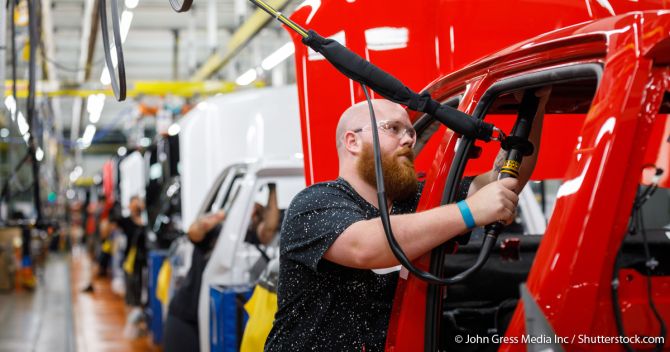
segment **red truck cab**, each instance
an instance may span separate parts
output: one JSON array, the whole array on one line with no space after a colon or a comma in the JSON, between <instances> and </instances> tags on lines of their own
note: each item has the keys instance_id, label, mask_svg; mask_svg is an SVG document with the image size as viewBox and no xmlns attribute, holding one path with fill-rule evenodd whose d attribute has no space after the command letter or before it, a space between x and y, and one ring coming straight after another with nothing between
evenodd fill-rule
<instances>
[{"instance_id":1,"label":"red truck cab","mask_svg":"<svg viewBox=\"0 0 670 352\"><path fill-rule=\"evenodd\" d=\"M538 163L532 178L535 188L554 184L554 191L536 190L540 199L552 194L551 209L546 209L547 230L537 236L511 231L503 232L497 248L480 274L461 284L442 287L427 284L402 270L387 338L387 351L479 350L483 349L524 350L525 316L518 286L524 282L557 336L566 350L601 350L622 349L621 345L588 340L598 336L619 336L612 296L613 269L620 249L628 261L619 259L618 300L625 336L658 336L659 326L647 304L646 277L652 278L654 302L664 320L670 323L670 242L665 229L647 228L652 254L660 263L649 273L645 271L640 236L629 235L631 214L639 190L656 181L667 203L670 167L670 120L670 10L638 11L634 10L669 7L661 2L594 1L549 3L526 1L504 4L481 1L426 1L413 8L394 2L325 2L299 9L292 19L327 36L343 39L347 46L416 89L426 86L433 98L510 131L519 108L513 93L550 85L553 89L547 108ZM337 176L334 137L335 126L342 110L363 98L360 88L300 44L295 47L307 184ZM411 114L418 133L416 166L426 183L418 211L452 202L461 177L489 171L500 144L468 141L427 116ZM474 262L480 241L475 230L470 238L441 246L415 262L416 266L440 276L452 275ZM457 340L472 336L488 337L488 343L462 344ZM397 36L386 42L374 35L373 29ZM669 211L660 214L658 221L668 221ZM664 171L653 180L654 167ZM650 343L633 345L638 348L654 346ZM340 18L347 18L345 29Z\"/></svg>"}]
</instances>

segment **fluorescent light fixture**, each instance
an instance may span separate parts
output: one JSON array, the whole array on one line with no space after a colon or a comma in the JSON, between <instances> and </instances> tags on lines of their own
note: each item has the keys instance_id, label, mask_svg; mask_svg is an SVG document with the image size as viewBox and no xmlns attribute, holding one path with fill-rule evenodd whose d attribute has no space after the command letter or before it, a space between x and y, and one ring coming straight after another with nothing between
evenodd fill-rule
<instances>
[{"instance_id":1,"label":"fluorescent light fixture","mask_svg":"<svg viewBox=\"0 0 670 352\"><path fill-rule=\"evenodd\" d=\"M10 133L9 129L5 128L1 128L3 129L0 129L0 137L2 138L6 138L8 137Z\"/></svg>"},{"instance_id":2,"label":"fluorescent light fixture","mask_svg":"<svg viewBox=\"0 0 670 352\"><path fill-rule=\"evenodd\" d=\"M83 173L83 168L82 170L81 166L76 166L70 174L70 180L71 182L75 182ZM73 196L74 198L74 195Z\"/></svg>"},{"instance_id":3,"label":"fluorescent light fixture","mask_svg":"<svg viewBox=\"0 0 670 352\"><path fill-rule=\"evenodd\" d=\"M17 122L20 134L25 136L27 133L29 129L29 125L23 114L20 112L18 113Z\"/></svg>"},{"instance_id":4,"label":"fluorescent light fixture","mask_svg":"<svg viewBox=\"0 0 670 352\"><path fill-rule=\"evenodd\" d=\"M244 73L236 79L236 84L243 86L252 83L257 78L257 74L256 69L250 69Z\"/></svg>"},{"instance_id":5,"label":"fluorescent light fixture","mask_svg":"<svg viewBox=\"0 0 670 352\"><path fill-rule=\"evenodd\" d=\"M96 131L96 126L92 124L88 124L86 128L82 137L82 144L83 148L86 148L90 146L95 135Z\"/></svg>"},{"instance_id":6,"label":"fluorescent light fixture","mask_svg":"<svg viewBox=\"0 0 670 352\"><path fill-rule=\"evenodd\" d=\"M108 70L106 66L104 66L102 72L101 76L100 81L103 85L110 85L111 83L111 77Z\"/></svg>"},{"instance_id":7,"label":"fluorescent light fixture","mask_svg":"<svg viewBox=\"0 0 670 352\"><path fill-rule=\"evenodd\" d=\"M110 53L112 61L113 67L116 68L118 64L117 54L116 47L114 44L110 44Z\"/></svg>"},{"instance_id":8,"label":"fluorescent light fixture","mask_svg":"<svg viewBox=\"0 0 670 352\"><path fill-rule=\"evenodd\" d=\"M16 102L13 96L10 95L5 98L5 104L7 108L10 112L12 121L14 121L14 115L16 107Z\"/></svg>"},{"instance_id":9,"label":"fluorescent light fixture","mask_svg":"<svg viewBox=\"0 0 670 352\"><path fill-rule=\"evenodd\" d=\"M87 99L87 111L89 114L89 121L94 124L98 122L101 116L102 111L104 106L105 99L105 95L103 93L94 94L90 95Z\"/></svg>"},{"instance_id":10,"label":"fluorescent light fixture","mask_svg":"<svg viewBox=\"0 0 670 352\"><path fill-rule=\"evenodd\" d=\"M295 48L293 42L288 42L275 51L262 61L261 66L263 69L268 71L272 69L295 53Z\"/></svg>"},{"instance_id":11,"label":"fluorescent light fixture","mask_svg":"<svg viewBox=\"0 0 670 352\"><path fill-rule=\"evenodd\" d=\"M35 153L35 156L38 161L42 161L44 156L44 151L39 147L38 147Z\"/></svg>"},{"instance_id":12,"label":"fluorescent light fixture","mask_svg":"<svg viewBox=\"0 0 670 352\"><path fill-rule=\"evenodd\" d=\"M120 146L117 151L117 155L119 155L121 157L125 156L127 153L127 148L124 146Z\"/></svg>"},{"instance_id":13,"label":"fluorescent light fixture","mask_svg":"<svg viewBox=\"0 0 670 352\"><path fill-rule=\"evenodd\" d=\"M133 17L133 12L128 10L124 10L121 17L120 25L121 39L122 43L124 43L127 37Z\"/></svg>"},{"instance_id":14,"label":"fluorescent light fixture","mask_svg":"<svg viewBox=\"0 0 670 352\"><path fill-rule=\"evenodd\" d=\"M168 129L168 133L170 136L174 136L178 134L179 133L181 128L180 128L179 124L173 123Z\"/></svg>"},{"instance_id":15,"label":"fluorescent light fixture","mask_svg":"<svg viewBox=\"0 0 670 352\"><path fill-rule=\"evenodd\" d=\"M126 8L131 9L132 9L136 8L139 2L139 0L125 0L125 4Z\"/></svg>"}]
</instances>

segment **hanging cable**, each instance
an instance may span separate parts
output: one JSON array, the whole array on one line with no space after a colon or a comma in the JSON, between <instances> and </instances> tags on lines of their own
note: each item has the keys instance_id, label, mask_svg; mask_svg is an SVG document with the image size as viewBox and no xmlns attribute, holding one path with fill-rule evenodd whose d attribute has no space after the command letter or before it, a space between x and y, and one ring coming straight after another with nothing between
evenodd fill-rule
<instances>
[{"instance_id":1,"label":"hanging cable","mask_svg":"<svg viewBox=\"0 0 670 352\"><path fill-rule=\"evenodd\" d=\"M359 83L369 87L380 95L389 100L406 106L411 110L427 113L449 128L458 133L471 138L476 138L487 142L493 140L501 141L504 137L501 131L491 124L479 119L473 119L470 115L448 106L444 106L433 99L428 92L416 93L399 80L345 47L335 40L324 38L312 30L308 31L286 17L280 12L274 9L262 0L249 0L254 4L300 35L303 43L322 55L339 71L347 77Z\"/></svg>"},{"instance_id":2,"label":"hanging cable","mask_svg":"<svg viewBox=\"0 0 670 352\"><path fill-rule=\"evenodd\" d=\"M111 51L111 44L109 35L106 0L99 0L99 16L102 34L103 47L106 65L110 78L113 91L117 101L125 101L127 89L124 58L119 23L118 0L110 0L112 26L114 43L117 65L117 70L114 66ZM118 68L118 76L116 74Z\"/></svg>"},{"instance_id":3,"label":"hanging cable","mask_svg":"<svg viewBox=\"0 0 670 352\"><path fill-rule=\"evenodd\" d=\"M19 0L8 0L9 3L10 21L11 52L12 80L12 97L15 102L15 107L13 111L11 111L12 115L12 119L15 123L17 120L18 107L17 90L17 71L16 37L16 27L14 14L15 6Z\"/></svg>"},{"instance_id":4,"label":"hanging cable","mask_svg":"<svg viewBox=\"0 0 670 352\"><path fill-rule=\"evenodd\" d=\"M36 130L39 120L35 105L36 97L36 81L37 59L36 55L40 37L39 32L39 0L28 0L29 34L29 41L30 45L29 50L28 83L27 112L27 116L29 128L27 133L29 133L28 144L29 150L32 160L33 188L33 200L37 218L35 222L40 223L42 220L42 215L39 176L39 162L36 157L37 145L36 134Z\"/></svg>"},{"instance_id":5,"label":"hanging cable","mask_svg":"<svg viewBox=\"0 0 670 352\"><path fill-rule=\"evenodd\" d=\"M440 278L430 273L419 269L414 266L406 255L393 235L385 192L378 133L377 128L372 128L373 144L378 200L381 220L388 243L396 259L409 271L420 279L433 284L444 285L450 285L463 281L479 270L486 262L496 242L498 236L504 225L500 223L487 226L486 234L478 258L472 266L460 273L450 278ZM508 138L509 142L505 147L508 152L505 165L500 174L499 179L510 177L518 178L518 171L523 157L532 154L533 148L527 139L532 127L532 122L540 100L535 95L534 90L525 90L518 119L511 134ZM376 126L376 119L371 99L365 85L361 83L369 109L371 126Z\"/></svg>"},{"instance_id":6,"label":"hanging cable","mask_svg":"<svg viewBox=\"0 0 670 352\"><path fill-rule=\"evenodd\" d=\"M191 6L192 6L193 0L183 0L185 1L181 2L178 0L169 0L171 6L174 11L179 12L185 12L190 10Z\"/></svg>"}]
</instances>

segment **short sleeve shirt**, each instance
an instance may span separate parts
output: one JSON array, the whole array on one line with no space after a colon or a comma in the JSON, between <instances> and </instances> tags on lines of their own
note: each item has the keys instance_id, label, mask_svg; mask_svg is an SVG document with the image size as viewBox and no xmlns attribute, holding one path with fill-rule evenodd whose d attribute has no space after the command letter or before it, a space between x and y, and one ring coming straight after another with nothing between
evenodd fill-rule
<instances>
[{"instance_id":1,"label":"short sleeve shirt","mask_svg":"<svg viewBox=\"0 0 670 352\"><path fill-rule=\"evenodd\" d=\"M360 196L347 181L340 178L336 180L312 185L298 194L290 205L281 231L280 250L280 270L278 288L278 309L273 327L266 344L267 351L383 351L398 273L377 274L371 270L355 269L335 264L322 257L343 231L356 222L380 217L379 210ZM393 203L392 214L414 213L421 191L408 201Z\"/></svg>"}]
</instances>

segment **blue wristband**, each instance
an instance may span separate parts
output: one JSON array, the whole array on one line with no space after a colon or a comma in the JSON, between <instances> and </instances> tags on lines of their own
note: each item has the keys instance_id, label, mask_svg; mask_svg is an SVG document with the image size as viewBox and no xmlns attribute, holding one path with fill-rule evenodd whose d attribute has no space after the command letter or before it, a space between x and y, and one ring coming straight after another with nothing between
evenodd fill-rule
<instances>
[{"instance_id":1,"label":"blue wristband","mask_svg":"<svg viewBox=\"0 0 670 352\"><path fill-rule=\"evenodd\" d=\"M464 200L459 202L458 201L457 205L460 211L464 221L468 229L472 229L476 227L476 225L472 214L466 202Z\"/></svg>"}]
</instances>

